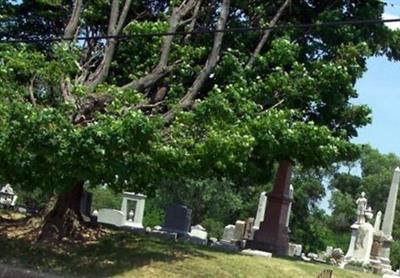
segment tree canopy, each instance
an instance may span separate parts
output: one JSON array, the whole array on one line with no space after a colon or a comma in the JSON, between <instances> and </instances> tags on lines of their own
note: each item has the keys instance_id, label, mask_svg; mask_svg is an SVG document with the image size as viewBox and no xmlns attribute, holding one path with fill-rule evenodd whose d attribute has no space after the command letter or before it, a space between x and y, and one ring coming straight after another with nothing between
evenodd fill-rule
<instances>
[{"instance_id":1,"label":"tree canopy","mask_svg":"<svg viewBox=\"0 0 400 278\"><path fill-rule=\"evenodd\" d=\"M287 158L307 168L329 166L334 162L355 159L359 153L359 147L348 141L357 134L357 129L371 122L369 107L349 102L358 95L353 85L366 69L366 58L376 54L389 53L395 58L392 48L396 41L394 35L383 23L363 25L341 25L334 28L321 26L302 28L284 28L259 32L201 32L197 34L159 36L139 35L160 32L200 31L267 26L368 19L381 19L384 7L381 1L342 0L304 1L247 1L233 0L211 1L192 0L174 1L150 0L144 1L81 1L33 1L27 0L19 2L5 1L1 12L0 37L6 39L46 39L61 36L66 38L83 37L88 39L57 42L39 41L32 44L0 44L0 177L28 189L40 188L49 192L69 192L77 182L89 181L93 185L105 183L117 190L125 189L150 193L169 181L204 178L229 179L236 188L264 184L270 180L274 162ZM119 40L115 36L138 35ZM109 39L96 39L92 37L107 35Z\"/></svg>"}]
</instances>

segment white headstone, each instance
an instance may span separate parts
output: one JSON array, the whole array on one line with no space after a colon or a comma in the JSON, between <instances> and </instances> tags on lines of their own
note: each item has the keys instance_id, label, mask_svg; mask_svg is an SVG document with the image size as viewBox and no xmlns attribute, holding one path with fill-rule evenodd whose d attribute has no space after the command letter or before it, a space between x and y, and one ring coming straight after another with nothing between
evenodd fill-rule
<instances>
[{"instance_id":1,"label":"white headstone","mask_svg":"<svg viewBox=\"0 0 400 278\"><path fill-rule=\"evenodd\" d=\"M289 227L290 217L291 215L292 201L294 193L294 189L292 184L290 184L289 190L289 194L290 202L288 206L288 210L286 222L286 227Z\"/></svg>"},{"instance_id":2,"label":"white headstone","mask_svg":"<svg viewBox=\"0 0 400 278\"><path fill-rule=\"evenodd\" d=\"M333 247L331 246L327 246L325 253L327 257L331 257L333 251Z\"/></svg>"},{"instance_id":3,"label":"white headstone","mask_svg":"<svg viewBox=\"0 0 400 278\"><path fill-rule=\"evenodd\" d=\"M378 212L376 215L374 227L375 232L376 232L380 231L380 229L382 218L382 213L383 212L379 211Z\"/></svg>"},{"instance_id":4,"label":"white headstone","mask_svg":"<svg viewBox=\"0 0 400 278\"><path fill-rule=\"evenodd\" d=\"M193 242L201 244L206 245L208 240L208 234L205 228L204 229L201 225L191 226L191 232L190 230L189 236L195 239Z\"/></svg>"},{"instance_id":5,"label":"white headstone","mask_svg":"<svg viewBox=\"0 0 400 278\"><path fill-rule=\"evenodd\" d=\"M121 211L127 216L127 220L132 223L127 224L127 226L131 226L137 228L143 228L143 219L145 204L146 196L141 194L137 194L129 192L124 192L123 194L123 198L121 207ZM133 202L135 205L134 210L132 210L132 213L129 211L128 202Z\"/></svg>"},{"instance_id":6,"label":"white headstone","mask_svg":"<svg viewBox=\"0 0 400 278\"><path fill-rule=\"evenodd\" d=\"M222 238L223 241L230 242L234 239L235 226L230 224L230 225L225 226Z\"/></svg>"},{"instance_id":7,"label":"white headstone","mask_svg":"<svg viewBox=\"0 0 400 278\"><path fill-rule=\"evenodd\" d=\"M260 193L260 194L258 206L256 217L254 223L254 227L257 229L259 229L260 224L263 220L264 222L265 213L267 202L267 196L266 192L265 192Z\"/></svg>"},{"instance_id":8,"label":"white headstone","mask_svg":"<svg viewBox=\"0 0 400 278\"><path fill-rule=\"evenodd\" d=\"M112 209L100 209L98 213L98 217L97 222L112 225L117 227L121 227L125 225L126 219L126 215L122 212L118 210Z\"/></svg>"}]
</instances>

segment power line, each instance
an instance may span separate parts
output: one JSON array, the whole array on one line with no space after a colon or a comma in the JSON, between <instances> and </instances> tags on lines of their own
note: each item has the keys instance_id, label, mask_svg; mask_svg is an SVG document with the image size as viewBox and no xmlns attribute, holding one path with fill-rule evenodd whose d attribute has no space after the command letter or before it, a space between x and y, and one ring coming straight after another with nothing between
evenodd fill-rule
<instances>
[{"instance_id":1,"label":"power line","mask_svg":"<svg viewBox=\"0 0 400 278\"><path fill-rule=\"evenodd\" d=\"M368 25L384 23L400 22L400 18L393 19L382 19L360 20L336 21L319 23L301 24L292 24L278 25L271 27L231 28L220 30L214 30L200 29L192 31L164 32L160 32L140 33L128 35L120 35L112 36L108 35L92 36L88 37L84 36L72 37L53 37L47 38L7 39L0 40L0 43L27 43L50 42L70 41L101 40L126 40L138 37L149 37L172 36L184 36L188 35L211 34L223 32L224 33L236 33L259 32L269 30L298 29L321 27L332 27L348 25Z\"/></svg>"}]
</instances>

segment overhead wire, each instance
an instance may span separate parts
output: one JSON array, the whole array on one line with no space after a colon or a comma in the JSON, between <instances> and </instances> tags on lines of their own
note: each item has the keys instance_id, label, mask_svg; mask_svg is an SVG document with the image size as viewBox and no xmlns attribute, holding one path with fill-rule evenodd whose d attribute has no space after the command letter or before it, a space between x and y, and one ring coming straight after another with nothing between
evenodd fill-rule
<instances>
[{"instance_id":1,"label":"overhead wire","mask_svg":"<svg viewBox=\"0 0 400 278\"><path fill-rule=\"evenodd\" d=\"M88 36L66 37L61 37L31 38L22 38L0 39L0 43L29 43L71 41L103 40L128 40L133 38L142 37L178 36L208 34L221 33L219 32L228 33L236 33L259 32L270 30L297 29L327 27L334 27L346 25L366 25L386 23L400 22L400 18L395 18L393 19L381 19L359 20L336 21L304 24L286 24L263 27L254 27L230 28L218 30L219 29L199 29L192 31L163 32L157 32L139 33L127 35L114 35L116 36L108 35Z\"/></svg>"}]
</instances>

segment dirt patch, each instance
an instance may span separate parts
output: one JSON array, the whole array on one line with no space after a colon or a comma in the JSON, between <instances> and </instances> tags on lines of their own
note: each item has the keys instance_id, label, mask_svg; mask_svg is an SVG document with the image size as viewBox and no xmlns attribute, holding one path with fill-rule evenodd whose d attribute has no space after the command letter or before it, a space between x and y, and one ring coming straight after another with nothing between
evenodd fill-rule
<instances>
[{"instance_id":1,"label":"dirt patch","mask_svg":"<svg viewBox=\"0 0 400 278\"><path fill-rule=\"evenodd\" d=\"M0 211L0 236L11 239L19 239L33 243L36 243L39 231L44 220L40 217L34 216L27 216L23 214L9 211ZM89 225L83 225L78 228L77 236L73 238L67 238L65 237L60 240L52 240L49 242L44 241L44 243L48 243L53 244L53 243L74 244L89 244L113 232L110 230L99 226Z\"/></svg>"}]
</instances>

